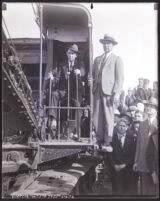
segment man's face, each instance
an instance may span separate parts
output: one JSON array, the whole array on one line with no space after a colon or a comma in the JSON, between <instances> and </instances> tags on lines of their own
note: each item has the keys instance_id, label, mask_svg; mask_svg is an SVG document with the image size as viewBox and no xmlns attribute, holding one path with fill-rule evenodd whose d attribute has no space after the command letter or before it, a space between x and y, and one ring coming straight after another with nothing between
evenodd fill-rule
<instances>
[{"instance_id":1,"label":"man's face","mask_svg":"<svg viewBox=\"0 0 160 201\"><path fill-rule=\"evenodd\" d=\"M128 127L126 123L124 122L119 122L118 125L118 132L121 134L123 134L127 131Z\"/></svg>"},{"instance_id":2,"label":"man's face","mask_svg":"<svg viewBox=\"0 0 160 201\"><path fill-rule=\"evenodd\" d=\"M145 83L144 86L145 89L148 89L149 87L149 83Z\"/></svg>"},{"instance_id":3,"label":"man's face","mask_svg":"<svg viewBox=\"0 0 160 201\"><path fill-rule=\"evenodd\" d=\"M112 42L108 41L107 41L103 43L103 48L105 53L108 53L112 51L113 47L114 46Z\"/></svg>"},{"instance_id":4,"label":"man's face","mask_svg":"<svg viewBox=\"0 0 160 201\"><path fill-rule=\"evenodd\" d=\"M67 53L68 61L70 62L74 62L77 56L78 55L74 52L70 50L68 50Z\"/></svg>"},{"instance_id":5,"label":"man's face","mask_svg":"<svg viewBox=\"0 0 160 201\"><path fill-rule=\"evenodd\" d=\"M147 107L147 113L149 118L151 118L155 116L156 116L157 112L156 108L155 107L150 105L150 106Z\"/></svg>"},{"instance_id":6,"label":"man's face","mask_svg":"<svg viewBox=\"0 0 160 201\"><path fill-rule=\"evenodd\" d=\"M119 117L118 115L114 115L114 122L116 125L117 121L118 123Z\"/></svg>"},{"instance_id":7,"label":"man's face","mask_svg":"<svg viewBox=\"0 0 160 201\"><path fill-rule=\"evenodd\" d=\"M143 80L141 78L139 81L139 86L141 86L142 88L143 84Z\"/></svg>"},{"instance_id":8,"label":"man's face","mask_svg":"<svg viewBox=\"0 0 160 201\"><path fill-rule=\"evenodd\" d=\"M142 121L142 117L143 117L142 113L138 112L136 112L135 115L135 120L138 121Z\"/></svg>"},{"instance_id":9,"label":"man's face","mask_svg":"<svg viewBox=\"0 0 160 201\"><path fill-rule=\"evenodd\" d=\"M135 123L134 125L134 129L137 133L139 129L139 123Z\"/></svg>"},{"instance_id":10,"label":"man's face","mask_svg":"<svg viewBox=\"0 0 160 201\"><path fill-rule=\"evenodd\" d=\"M158 89L158 87L156 83L153 83L153 89L156 90Z\"/></svg>"},{"instance_id":11,"label":"man's face","mask_svg":"<svg viewBox=\"0 0 160 201\"><path fill-rule=\"evenodd\" d=\"M135 110L131 110L130 113L132 118L135 118Z\"/></svg>"},{"instance_id":12,"label":"man's face","mask_svg":"<svg viewBox=\"0 0 160 201\"><path fill-rule=\"evenodd\" d=\"M84 116L87 117L88 117L88 110L84 110Z\"/></svg>"},{"instance_id":13,"label":"man's face","mask_svg":"<svg viewBox=\"0 0 160 201\"><path fill-rule=\"evenodd\" d=\"M128 90L128 95L131 96L132 94L132 90Z\"/></svg>"}]
</instances>

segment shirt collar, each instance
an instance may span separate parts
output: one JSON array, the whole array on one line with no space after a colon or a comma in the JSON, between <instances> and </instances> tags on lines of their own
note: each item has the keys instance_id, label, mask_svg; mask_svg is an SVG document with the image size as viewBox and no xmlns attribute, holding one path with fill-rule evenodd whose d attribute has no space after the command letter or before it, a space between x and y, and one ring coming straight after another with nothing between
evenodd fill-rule
<instances>
[{"instance_id":1,"label":"shirt collar","mask_svg":"<svg viewBox=\"0 0 160 201\"><path fill-rule=\"evenodd\" d=\"M114 52L110 51L109 53L104 53L105 56L106 54L106 58L107 58Z\"/></svg>"},{"instance_id":2,"label":"shirt collar","mask_svg":"<svg viewBox=\"0 0 160 201\"><path fill-rule=\"evenodd\" d=\"M118 138L119 139L123 138L121 137L126 137L126 133L123 134L123 135L117 132Z\"/></svg>"}]
</instances>

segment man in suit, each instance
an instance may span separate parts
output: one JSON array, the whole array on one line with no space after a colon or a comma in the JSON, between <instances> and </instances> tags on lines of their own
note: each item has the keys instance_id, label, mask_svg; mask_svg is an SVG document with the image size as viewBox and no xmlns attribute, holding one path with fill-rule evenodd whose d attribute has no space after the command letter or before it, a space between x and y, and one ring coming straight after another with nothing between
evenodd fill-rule
<instances>
[{"instance_id":1,"label":"man in suit","mask_svg":"<svg viewBox=\"0 0 160 201\"><path fill-rule=\"evenodd\" d=\"M133 89L133 96L135 100L135 104L136 103L142 102L143 98L143 87L144 79L140 77L138 80L139 82L138 86Z\"/></svg>"},{"instance_id":2,"label":"man in suit","mask_svg":"<svg viewBox=\"0 0 160 201\"><path fill-rule=\"evenodd\" d=\"M143 100L144 103L148 102L151 97L152 91L150 87L149 89L149 82L151 82L147 79L144 79L144 87Z\"/></svg>"},{"instance_id":3,"label":"man in suit","mask_svg":"<svg viewBox=\"0 0 160 201\"><path fill-rule=\"evenodd\" d=\"M159 183L159 163L158 165L159 159L159 155L158 151L159 153L158 136L158 129L156 129L151 135L149 139L149 142L147 147L146 156L146 160L150 175L151 175L153 183L153 193L154 195L158 195Z\"/></svg>"},{"instance_id":4,"label":"man in suit","mask_svg":"<svg viewBox=\"0 0 160 201\"><path fill-rule=\"evenodd\" d=\"M113 37L112 37L107 34L105 34L103 39L100 39L100 41L103 45L104 52L105 53L100 56L96 57L94 62L93 69L93 123L95 128L98 146L102 148L105 152L111 150L110 142L112 141L113 130L114 124L114 102L115 104L119 100L119 96L121 92L124 80L123 63L120 57L119 57L112 52L113 47L118 44Z\"/></svg>"},{"instance_id":5,"label":"man in suit","mask_svg":"<svg viewBox=\"0 0 160 201\"><path fill-rule=\"evenodd\" d=\"M149 168L147 165L146 156L147 148L150 136L157 128L157 110L158 106L157 99L156 100L153 96L147 104L147 112L148 118L141 122L140 123L137 141L136 151L134 164L133 169L135 171L136 171L140 172L141 178L142 195L153 195L153 183L152 178L149 172Z\"/></svg>"},{"instance_id":6,"label":"man in suit","mask_svg":"<svg viewBox=\"0 0 160 201\"><path fill-rule=\"evenodd\" d=\"M158 100L158 82L156 81L153 82L152 96L153 97L157 98Z\"/></svg>"},{"instance_id":7,"label":"man in suit","mask_svg":"<svg viewBox=\"0 0 160 201\"><path fill-rule=\"evenodd\" d=\"M80 106L80 104L84 95L84 93L83 78L85 74L84 63L76 60L78 53L78 47L76 44L72 44L74 45L69 46L66 52L67 60L66 62L60 63L56 73L52 74L52 72L49 73L49 76L53 83L54 83L54 87L52 89L50 104L52 106L58 106L59 101L61 101L61 106ZM49 115L51 118L50 128L54 125L55 128L57 125L57 110L55 109L50 109L49 111ZM67 110L61 110L61 120L60 118L62 125L67 118ZM71 119L75 119L75 110L70 110L69 115Z\"/></svg>"},{"instance_id":8,"label":"man in suit","mask_svg":"<svg viewBox=\"0 0 160 201\"><path fill-rule=\"evenodd\" d=\"M117 124L117 129L114 130L113 138L112 142L113 152L109 154L112 176L112 184L113 194L122 195L131 195L132 189L132 179L133 173L132 168L134 160L134 140L132 135L127 131L128 129L128 123L125 118L120 118Z\"/></svg>"},{"instance_id":9,"label":"man in suit","mask_svg":"<svg viewBox=\"0 0 160 201\"><path fill-rule=\"evenodd\" d=\"M132 89L130 87L128 90L128 94L125 98L125 104L127 107L128 108L131 106L135 105L135 100L132 93Z\"/></svg>"}]
</instances>

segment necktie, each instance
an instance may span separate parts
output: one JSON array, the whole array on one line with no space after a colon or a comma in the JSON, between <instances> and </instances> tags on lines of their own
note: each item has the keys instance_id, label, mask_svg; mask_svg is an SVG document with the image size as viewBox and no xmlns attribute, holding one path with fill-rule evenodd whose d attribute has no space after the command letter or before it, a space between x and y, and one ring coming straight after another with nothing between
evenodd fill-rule
<instances>
[{"instance_id":1,"label":"necktie","mask_svg":"<svg viewBox=\"0 0 160 201\"><path fill-rule=\"evenodd\" d=\"M122 140L124 139L125 135L121 135L119 140L120 142L120 146L123 147L123 141Z\"/></svg>"},{"instance_id":2,"label":"necktie","mask_svg":"<svg viewBox=\"0 0 160 201\"><path fill-rule=\"evenodd\" d=\"M73 67L73 63L71 61L69 64L69 71L72 71Z\"/></svg>"}]
</instances>

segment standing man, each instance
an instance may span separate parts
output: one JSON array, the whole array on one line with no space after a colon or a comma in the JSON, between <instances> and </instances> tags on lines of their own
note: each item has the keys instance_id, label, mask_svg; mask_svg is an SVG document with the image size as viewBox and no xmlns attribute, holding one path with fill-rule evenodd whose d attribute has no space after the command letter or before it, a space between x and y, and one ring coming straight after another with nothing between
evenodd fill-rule
<instances>
[{"instance_id":1,"label":"standing man","mask_svg":"<svg viewBox=\"0 0 160 201\"><path fill-rule=\"evenodd\" d=\"M135 104L136 103L142 102L143 98L143 87L144 79L140 77L138 80L139 82L138 86L133 89L133 96L135 100Z\"/></svg>"},{"instance_id":2,"label":"standing man","mask_svg":"<svg viewBox=\"0 0 160 201\"><path fill-rule=\"evenodd\" d=\"M112 143L113 151L112 153L109 153L109 157L111 166L112 180L113 193L114 193L118 195L131 195L132 193L132 180L133 172L132 168L134 160L134 140L132 135L127 131L128 129L128 123L125 118L120 118L117 124L117 129L114 130L113 139Z\"/></svg>"},{"instance_id":3,"label":"standing man","mask_svg":"<svg viewBox=\"0 0 160 201\"><path fill-rule=\"evenodd\" d=\"M153 195L154 193L154 186L152 178L152 176L150 173L149 168L147 164L146 157L147 152L147 148L151 134L157 130L157 113L158 105L157 98L156 100L153 96L147 104L147 112L148 118L140 123L137 141L136 153L135 158L135 163L132 170L140 172L142 185L142 194L145 195Z\"/></svg>"},{"instance_id":4,"label":"standing man","mask_svg":"<svg viewBox=\"0 0 160 201\"><path fill-rule=\"evenodd\" d=\"M153 82L152 96L153 97L157 98L158 100L158 82L156 81Z\"/></svg>"},{"instance_id":5,"label":"standing man","mask_svg":"<svg viewBox=\"0 0 160 201\"><path fill-rule=\"evenodd\" d=\"M133 96L132 89L130 88L128 88L128 93L126 97L125 98L125 104L127 107L128 108L131 106L135 105L135 100Z\"/></svg>"},{"instance_id":6,"label":"standing man","mask_svg":"<svg viewBox=\"0 0 160 201\"><path fill-rule=\"evenodd\" d=\"M144 88L143 101L145 103L149 101L151 97L152 93L151 87L150 89L149 86L149 82L151 82L147 79L144 79Z\"/></svg>"},{"instance_id":7,"label":"standing man","mask_svg":"<svg viewBox=\"0 0 160 201\"><path fill-rule=\"evenodd\" d=\"M124 80L124 76L123 63L120 57L119 57L112 52L113 47L118 44L116 40L112 37L107 34L105 34L103 39L100 39L101 44L102 43L104 51L104 54L95 58L94 64L93 67L93 123L95 127L96 135L97 139L97 143L101 149L102 148L105 151L110 151L111 149L110 143L112 140L113 131L114 123L114 102L115 104L119 100L119 96L121 92Z\"/></svg>"}]
</instances>

